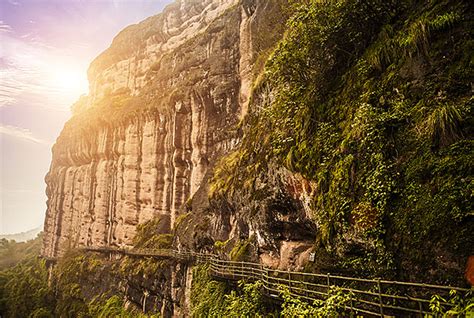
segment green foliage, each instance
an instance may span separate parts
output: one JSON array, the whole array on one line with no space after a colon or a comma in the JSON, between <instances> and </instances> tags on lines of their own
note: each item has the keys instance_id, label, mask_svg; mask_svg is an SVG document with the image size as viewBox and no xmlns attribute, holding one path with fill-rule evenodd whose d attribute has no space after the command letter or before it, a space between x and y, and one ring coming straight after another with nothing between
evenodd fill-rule
<instances>
[{"instance_id":1,"label":"green foliage","mask_svg":"<svg viewBox=\"0 0 474 318\"><path fill-rule=\"evenodd\" d=\"M117 286L120 281L129 280L136 281L152 279L158 281L162 279L163 266L165 262L155 260L151 258L137 259L126 257L118 261L109 261L97 254L86 254L76 251L69 251L58 263L55 269L53 283L55 287L55 296L58 302L54 312L60 316L71 317L159 317L155 315L144 315L137 307L124 308L123 293Z\"/></svg>"},{"instance_id":2,"label":"green foliage","mask_svg":"<svg viewBox=\"0 0 474 318\"><path fill-rule=\"evenodd\" d=\"M39 255L42 243L43 233L40 233L35 239L25 242L21 242L9 241L5 239L0 239L0 271L13 266L19 263L24 260L29 259L38 255Z\"/></svg>"},{"instance_id":3,"label":"green foliage","mask_svg":"<svg viewBox=\"0 0 474 318\"><path fill-rule=\"evenodd\" d=\"M39 309L35 309L29 316L31 318L48 318L53 317L53 316L49 310L45 308L37 308Z\"/></svg>"},{"instance_id":4,"label":"green foliage","mask_svg":"<svg viewBox=\"0 0 474 318\"><path fill-rule=\"evenodd\" d=\"M52 290L48 284L48 271L46 267L45 261L38 258L41 247L43 236L41 232L36 239L25 242L20 242L8 241L4 239L0 241L0 313L4 313L8 317L52 317L54 312L55 300L52 294Z\"/></svg>"},{"instance_id":5,"label":"green foliage","mask_svg":"<svg viewBox=\"0 0 474 318\"><path fill-rule=\"evenodd\" d=\"M159 317L155 315L149 316L143 314L135 308L125 309L120 294L115 284L122 277L134 277L134 275L147 279L152 277L157 280L160 278L159 274L162 270L163 263L152 259L136 260L126 258L116 263L107 261L99 256L91 254L85 254L78 251L69 251L61 259L50 274L44 260L32 255L15 266L0 272L0 312L7 317L126 317ZM115 281L110 277L115 276Z\"/></svg>"},{"instance_id":6,"label":"green foliage","mask_svg":"<svg viewBox=\"0 0 474 318\"><path fill-rule=\"evenodd\" d=\"M77 251L68 251L60 260L55 268L55 277L54 282L56 289L57 300L56 313L61 316L69 317L73 316L80 317L89 317L89 312L88 301L85 294L85 289L89 288L89 285L94 279L102 266L100 259L94 256L85 255Z\"/></svg>"},{"instance_id":7,"label":"green foliage","mask_svg":"<svg viewBox=\"0 0 474 318\"><path fill-rule=\"evenodd\" d=\"M225 250L230 242L230 239L226 241L215 241L214 243L214 247L217 251L221 252L225 251Z\"/></svg>"},{"instance_id":8,"label":"green foliage","mask_svg":"<svg viewBox=\"0 0 474 318\"><path fill-rule=\"evenodd\" d=\"M444 298L438 295L434 295L431 300L430 305L430 309L434 317L470 317L474 316L474 291L469 292L467 295L461 296L456 290L451 290L448 299ZM453 305L453 307L449 306L449 307L445 305L448 304ZM433 317L430 314L429 317Z\"/></svg>"},{"instance_id":9,"label":"green foliage","mask_svg":"<svg viewBox=\"0 0 474 318\"><path fill-rule=\"evenodd\" d=\"M227 287L225 283L212 280L208 273L208 267L204 265L194 267L193 272L193 278L191 290L191 313L192 317L222 317L225 309L223 305L224 304Z\"/></svg>"},{"instance_id":10,"label":"green foliage","mask_svg":"<svg viewBox=\"0 0 474 318\"><path fill-rule=\"evenodd\" d=\"M424 2L404 1L353 1L314 1L296 1L284 38L268 59L263 73L254 87L250 113L242 124L244 136L240 146L217 165L211 184L211 204L238 208L243 196L258 203L282 185L272 184L274 167L284 167L317 185L311 188L311 205L313 222L318 225L316 246L323 248L335 259L339 258L351 269L362 274L395 275L398 265L407 263L426 268L438 268L427 251L427 245L457 255L461 261L474 247L469 235L474 229L472 218L472 121L472 86L473 71L472 10L468 1L445 0ZM426 280L443 279L436 275L427 275Z\"/></svg>"},{"instance_id":11,"label":"green foliage","mask_svg":"<svg viewBox=\"0 0 474 318\"><path fill-rule=\"evenodd\" d=\"M164 263L150 258L138 259L126 257L118 261L109 261L97 254L85 254L78 251L70 251L62 257L55 268L53 283L56 289L55 294L58 303L54 312L58 315L68 317L148 317L143 315L139 315L139 311L133 308L125 309L122 302L122 294L117 285L119 281L124 280L154 279L157 281L161 279L160 273Z\"/></svg>"},{"instance_id":12,"label":"green foliage","mask_svg":"<svg viewBox=\"0 0 474 318\"><path fill-rule=\"evenodd\" d=\"M251 252L253 238L249 238L249 239L241 241L238 241L234 246L230 253L230 259L234 261L250 261L249 257L251 256L250 252Z\"/></svg>"},{"instance_id":13,"label":"green foliage","mask_svg":"<svg viewBox=\"0 0 474 318\"><path fill-rule=\"evenodd\" d=\"M118 269L121 274L126 277L131 276L131 277L135 276L149 278L156 276L159 271L168 264L164 261L160 261L152 258L148 258L138 259L131 257L125 257L120 263L120 265Z\"/></svg>"},{"instance_id":14,"label":"green foliage","mask_svg":"<svg viewBox=\"0 0 474 318\"><path fill-rule=\"evenodd\" d=\"M192 317L267 317L269 313L263 297L263 283L259 281L253 283L249 283L244 281L239 281L238 286L239 290L230 290L224 282L213 280L208 273L209 269L207 265L200 265L193 268L193 277L191 293Z\"/></svg>"},{"instance_id":15,"label":"green foliage","mask_svg":"<svg viewBox=\"0 0 474 318\"><path fill-rule=\"evenodd\" d=\"M413 248L419 244L425 244L429 240L448 243L452 251L463 250L471 246L473 240L469 238L470 228L462 225L467 223L473 209L472 196L474 185L471 178L465 176L473 174L473 168L472 163L474 159L473 146L472 141L463 141L454 144L442 150L436 155L428 152L406 163L404 181L405 187L401 195L406 199L400 207L405 213L395 214L393 218L397 232L401 233L401 238L413 244ZM421 257L421 254L415 254L414 257ZM457 227L456 231L450 230Z\"/></svg>"},{"instance_id":16,"label":"green foliage","mask_svg":"<svg viewBox=\"0 0 474 318\"><path fill-rule=\"evenodd\" d=\"M367 50L365 57L370 64L377 69L381 70L391 64L403 62L403 59L421 54L427 56L429 55L429 48L433 33L445 30L451 28L462 19L458 12L438 13L439 7L433 8L427 8L421 16L407 20L403 28L397 32L391 25L386 25L381 31L378 36L378 40Z\"/></svg>"},{"instance_id":17,"label":"green foliage","mask_svg":"<svg viewBox=\"0 0 474 318\"><path fill-rule=\"evenodd\" d=\"M288 288L279 287L283 300L281 315L283 317L339 317L350 317L351 313L345 310L345 306L349 304L353 295L335 287L332 287L326 300L321 300L315 301L312 305L296 296L291 293Z\"/></svg>"},{"instance_id":18,"label":"green foliage","mask_svg":"<svg viewBox=\"0 0 474 318\"><path fill-rule=\"evenodd\" d=\"M125 310L123 302L120 297L116 296L112 296L104 302L96 300L91 301L90 306L90 311L94 317L102 318L111 317L131 317L131 315Z\"/></svg>"},{"instance_id":19,"label":"green foliage","mask_svg":"<svg viewBox=\"0 0 474 318\"><path fill-rule=\"evenodd\" d=\"M92 317L103 318L115 317L126 318L159 318L161 315L146 315L142 313L136 311L130 311L124 308L124 303L119 296L115 295L107 299L97 298L93 300L89 303L89 310Z\"/></svg>"},{"instance_id":20,"label":"green foliage","mask_svg":"<svg viewBox=\"0 0 474 318\"><path fill-rule=\"evenodd\" d=\"M190 213L183 213L185 214L180 214L176 219L174 225L174 229L176 229L187 220L190 215Z\"/></svg>"},{"instance_id":21,"label":"green foliage","mask_svg":"<svg viewBox=\"0 0 474 318\"><path fill-rule=\"evenodd\" d=\"M462 137L461 128L461 123L465 117L464 115L457 105L442 104L435 108L422 123L422 127L421 129L422 133L429 137L436 148L446 146Z\"/></svg>"},{"instance_id":22,"label":"green foliage","mask_svg":"<svg viewBox=\"0 0 474 318\"><path fill-rule=\"evenodd\" d=\"M247 283L244 281L239 282L240 293L233 291L229 294L225 296L225 312L224 316L229 317L264 317L266 316L264 311L265 307L263 300L263 294L262 292L263 284L260 280L253 283Z\"/></svg>"},{"instance_id":23,"label":"green foliage","mask_svg":"<svg viewBox=\"0 0 474 318\"><path fill-rule=\"evenodd\" d=\"M48 272L44 260L41 260L36 257L31 257L0 273L0 312L5 314L8 317L51 317L54 309L55 301L48 283Z\"/></svg>"},{"instance_id":24,"label":"green foliage","mask_svg":"<svg viewBox=\"0 0 474 318\"><path fill-rule=\"evenodd\" d=\"M239 289L230 291L224 283L212 280L208 273L208 268L203 265L194 268L192 290L191 294L192 312L192 317L268 317L272 316L291 317L338 317L343 316L348 317L352 314L344 308L349 304L353 295L335 287L332 287L326 300L320 300L310 304L291 293L287 287L279 287L283 301L280 313L273 313L266 302L264 297L263 282L257 281L252 283L241 281L238 284Z\"/></svg>"},{"instance_id":25,"label":"green foliage","mask_svg":"<svg viewBox=\"0 0 474 318\"><path fill-rule=\"evenodd\" d=\"M173 235L164 233L162 232L169 231L167 227L167 222L161 216L156 218L137 226L137 232L134 238L133 242L135 247L139 248L143 248L164 249L170 248L173 240Z\"/></svg>"},{"instance_id":26,"label":"green foliage","mask_svg":"<svg viewBox=\"0 0 474 318\"><path fill-rule=\"evenodd\" d=\"M253 176L257 175L264 170L265 166L258 162L248 163L251 156L259 149L254 149L254 152L250 152L244 149L242 149L231 153L221 159L219 163L215 169L213 178L210 187L209 194L210 198L214 197L225 196L230 197L240 188L244 190L250 191L254 190L255 182L255 178L246 178L246 176ZM241 167L245 167L245 173L240 175L236 175L236 171Z\"/></svg>"}]
</instances>

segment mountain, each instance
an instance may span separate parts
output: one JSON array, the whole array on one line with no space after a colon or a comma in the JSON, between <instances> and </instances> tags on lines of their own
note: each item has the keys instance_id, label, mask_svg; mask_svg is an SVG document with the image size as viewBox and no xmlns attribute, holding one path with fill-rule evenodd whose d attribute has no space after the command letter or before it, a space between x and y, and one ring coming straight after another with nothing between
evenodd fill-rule
<instances>
[{"instance_id":1,"label":"mountain","mask_svg":"<svg viewBox=\"0 0 474 318\"><path fill-rule=\"evenodd\" d=\"M13 240L17 242L25 242L32 239L36 238L38 234L42 231L42 227L39 227L34 229L24 232L12 234L0 234L0 239Z\"/></svg>"},{"instance_id":2,"label":"mountain","mask_svg":"<svg viewBox=\"0 0 474 318\"><path fill-rule=\"evenodd\" d=\"M9 240L5 238L0 238L0 274L1 271L10 269L19 264L24 263L34 258L38 258L41 249L42 243L43 238L40 232L34 239L30 239L23 241Z\"/></svg>"},{"instance_id":3,"label":"mountain","mask_svg":"<svg viewBox=\"0 0 474 318\"><path fill-rule=\"evenodd\" d=\"M472 107L473 4L468 1L394 1L178 0L159 14L123 30L89 68L90 94L73 105L73 113L54 145L51 169L46 177L48 197L42 255L58 261L56 269L60 274L58 294L88 312L88 302L98 295L123 299L125 307L168 316L208 315L211 307L216 309L232 287L208 280L199 268L170 260L104 257L73 250L78 247L178 249L213 253L237 261L252 261L268 268L454 285L465 286L466 263L474 250ZM211 298L215 303L196 304L196 289L220 291L222 298Z\"/></svg>"},{"instance_id":4,"label":"mountain","mask_svg":"<svg viewBox=\"0 0 474 318\"><path fill-rule=\"evenodd\" d=\"M282 15L278 14L279 2L267 1L257 4L252 1L196 1L182 0L170 5L160 14L123 30L113 41L111 47L93 61L89 69L91 93L74 105L75 114L66 124L53 149L53 159L51 169L46 177L48 201L43 255L58 256L70 245L93 245L130 246L138 225L159 216L166 220L165 231L170 231L186 202L201 189L218 157L232 149L239 140L237 125L246 112L255 62L260 52L265 52L276 40L283 27ZM258 14L262 10L273 15ZM272 29L272 24L282 25Z\"/></svg>"}]
</instances>

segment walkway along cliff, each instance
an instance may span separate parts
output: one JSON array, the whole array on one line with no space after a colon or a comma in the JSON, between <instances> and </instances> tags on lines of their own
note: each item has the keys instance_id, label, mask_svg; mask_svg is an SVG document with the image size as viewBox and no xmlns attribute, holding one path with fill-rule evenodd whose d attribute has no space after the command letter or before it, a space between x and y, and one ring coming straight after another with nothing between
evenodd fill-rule
<instances>
[{"instance_id":1,"label":"walkway along cliff","mask_svg":"<svg viewBox=\"0 0 474 318\"><path fill-rule=\"evenodd\" d=\"M79 261L92 266L96 261L73 254L76 247L173 249L215 254L232 261L253 263L277 271L293 271L391 281L415 281L468 288L466 265L474 250L473 180L474 160L473 136L472 61L473 3L467 0L419 1L404 0L382 1L177 0L160 14L123 30L89 68L90 95L80 98L53 149L53 160L46 179L48 200L42 256L59 259L59 267ZM147 312L160 312L165 316L189 315L193 276L191 266L166 260L140 260L127 257L103 261L98 273L85 277L81 291L84 299L110 290ZM101 277L101 288L89 288L93 277Z\"/></svg>"},{"instance_id":2,"label":"walkway along cliff","mask_svg":"<svg viewBox=\"0 0 474 318\"><path fill-rule=\"evenodd\" d=\"M243 281L248 282L258 281L262 283L263 294L271 299L282 301L282 290L287 289L291 296L300 298L309 303L331 297L333 289L340 288L345 292L350 294L350 300L345 306L350 314L376 316L401 316L416 315L422 317L433 314L430 308L432 304L431 296L436 295L445 297L449 293L458 293L462 295L470 295L470 289L448 286L444 286L420 283L392 281L380 279L368 279L326 274L317 274L274 269L266 267L258 263L224 260L213 254L165 249L120 249L104 247L85 247L82 251L109 255L110 258L115 255L141 258L168 259L190 265L206 264L211 276L229 282ZM456 305L444 301L442 305L451 310Z\"/></svg>"}]
</instances>

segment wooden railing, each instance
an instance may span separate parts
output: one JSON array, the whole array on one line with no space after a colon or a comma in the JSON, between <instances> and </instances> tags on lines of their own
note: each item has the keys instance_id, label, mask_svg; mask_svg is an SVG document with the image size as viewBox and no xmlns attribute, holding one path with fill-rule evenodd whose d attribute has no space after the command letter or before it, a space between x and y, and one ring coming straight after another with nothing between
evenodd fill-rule
<instances>
[{"instance_id":1,"label":"wooden railing","mask_svg":"<svg viewBox=\"0 0 474 318\"><path fill-rule=\"evenodd\" d=\"M292 271L285 271L269 268L257 263L225 260L219 259L216 255L165 249L122 249L102 247L86 247L82 250L93 252L127 255L137 257L169 258L184 262L191 262L209 265L210 273L213 277L234 281L242 280L249 281L261 281L267 296L280 299L282 287L287 289L291 295L305 300L311 303L315 301L327 299L331 294L331 289L335 287L350 294L350 300L345 307L353 312L367 316L399 316L403 317L410 316L423 317L430 314L429 306L433 295L439 295L445 298L452 290L465 297L473 293L473 289L420 283L349 277L329 274L317 274ZM453 308L453 304L446 302L439 303L447 309Z\"/></svg>"}]
</instances>

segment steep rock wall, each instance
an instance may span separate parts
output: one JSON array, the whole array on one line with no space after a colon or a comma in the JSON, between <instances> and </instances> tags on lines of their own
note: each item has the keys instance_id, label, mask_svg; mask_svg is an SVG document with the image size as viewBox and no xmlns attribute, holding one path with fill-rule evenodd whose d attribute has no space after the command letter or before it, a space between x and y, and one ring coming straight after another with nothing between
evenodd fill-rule
<instances>
[{"instance_id":1,"label":"steep rock wall","mask_svg":"<svg viewBox=\"0 0 474 318\"><path fill-rule=\"evenodd\" d=\"M50 170L46 178L48 199L43 254L47 256L59 256L70 246L85 245L125 246L132 244L137 225L158 216L167 220L167 232L171 229L184 204L199 188L209 168L218 156L229 151L237 142L239 134L234 129L245 111L253 74L252 65L258 54L275 42L253 44L253 40L270 24L263 25L254 13L269 6L274 10L277 2L263 1L209 0L205 1L179 0L165 9L163 13L127 28L116 37L110 47L92 63L89 71L90 95L82 98L73 107L74 115L64 128L53 149L53 158Z\"/></svg>"},{"instance_id":2,"label":"steep rock wall","mask_svg":"<svg viewBox=\"0 0 474 318\"><path fill-rule=\"evenodd\" d=\"M465 284L466 266L474 248L471 181L472 169L472 90L468 54L470 44L464 40L471 37L472 4L465 1L447 1L442 4L376 1L372 3L349 1L344 4L321 6L315 2L304 3L292 19L284 38L267 62L264 74L253 92L249 113L243 124L243 138L237 149L222 159L216 167L209 190L212 198L205 203L197 193L193 199L193 213L178 228L177 244L190 249L212 250L235 258L257 260L269 266L326 273L377 277L458 285ZM433 29L423 40L427 46L420 52L420 42L410 40L421 26L435 25L453 13L457 18ZM313 261L309 261L310 252L316 253Z\"/></svg>"}]
</instances>

